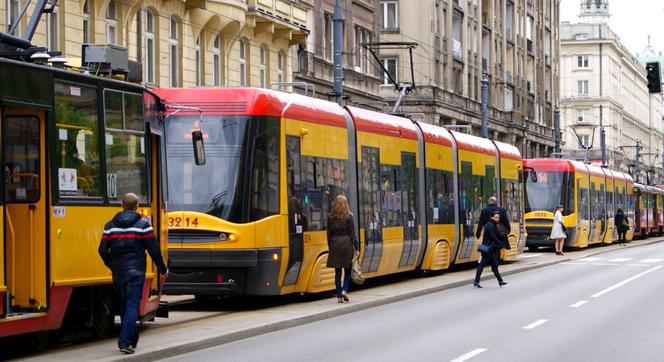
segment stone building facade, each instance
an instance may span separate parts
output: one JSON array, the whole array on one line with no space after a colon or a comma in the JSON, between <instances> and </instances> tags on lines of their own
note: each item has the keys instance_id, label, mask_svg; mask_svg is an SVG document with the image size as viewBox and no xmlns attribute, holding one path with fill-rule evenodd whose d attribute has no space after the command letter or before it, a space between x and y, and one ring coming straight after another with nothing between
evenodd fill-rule
<instances>
[{"instance_id":1,"label":"stone building facade","mask_svg":"<svg viewBox=\"0 0 664 362\"><path fill-rule=\"evenodd\" d=\"M581 1L581 23L574 24L566 23L561 24L561 121L563 128L564 153L573 158L586 159L586 147L593 146L587 153L588 161L601 164L600 132L603 125L606 142L606 159L608 167L626 172L634 172L637 139L641 146L640 172L639 180L645 182L649 177L652 183L662 178L661 163L658 159L662 153L662 94L648 94L645 66L621 43L618 35L607 25L609 16L607 3L602 0Z\"/></svg>"},{"instance_id":2,"label":"stone building facade","mask_svg":"<svg viewBox=\"0 0 664 362\"><path fill-rule=\"evenodd\" d=\"M61 51L71 65L81 65L81 43L114 44L128 49L129 60L139 62L144 83L151 87L237 85L268 87L275 82L292 82L292 68L291 47L305 43L307 34L307 9L287 0L188 0L180 1L158 0L59 0L53 13L43 15L36 33L32 41L33 45L46 47L51 51ZM12 24L25 0L0 0L0 27L5 31ZM19 34L26 28L28 20L27 15L20 21ZM28 15L32 13L33 3L28 9Z\"/></svg>"},{"instance_id":3,"label":"stone building facade","mask_svg":"<svg viewBox=\"0 0 664 362\"><path fill-rule=\"evenodd\" d=\"M400 109L402 113L420 114L430 123L441 125L469 125L473 134L479 135L481 128L481 77L486 73L489 80L489 132L490 138L516 145L521 151L524 158L548 156L554 149L554 110L558 103L559 0L420 0L417 6L409 6L409 0L379 0L381 11L379 40L389 42L417 42L421 45L414 50L413 58L415 90L405 97ZM389 72L394 74L398 82L411 83L410 55L404 50L387 50L381 53L381 57ZM396 100L395 89L382 78L381 93L389 104Z\"/></svg>"}]
</instances>

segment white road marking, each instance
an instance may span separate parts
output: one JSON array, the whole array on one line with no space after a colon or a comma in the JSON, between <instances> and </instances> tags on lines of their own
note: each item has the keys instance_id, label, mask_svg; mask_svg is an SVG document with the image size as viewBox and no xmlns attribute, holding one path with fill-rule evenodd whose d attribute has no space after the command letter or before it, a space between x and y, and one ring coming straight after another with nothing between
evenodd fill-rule
<instances>
[{"instance_id":1,"label":"white road marking","mask_svg":"<svg viewBox=\"0 0 664 362\"><path fill-rule=\"evenodd\" d=\"M544 254L540 253L537 253L533 254L527 253L529 254L522 254L518 257L523 258L527 258L538 257Z\"/></svg>"},{"instance_id":2,"label":"white road marking","mask_svg":"<svg viewBox=\"0 0 664 362\"><path fill-rule=\"evenodd\" d=\"M595 257L585 257L587 258L577 259L580 261L594 261L601 260L601 258Z\"/></svg>"},{"instance_id":3,"label":"white road marking","mask_svg":"<svg viewBox=\"0 0 664 362\"><path fill-rule=\"evenodd\" d=\"M456 358L450 361L453 362L462 362L472 358L486 351L488 349L484 348L478 348L476 349Z\"/></svg>"},{"instance_id":4,"label":"white road marking","mask_svg":"<svg viewBox=\"0 0 664 362\"><path fill-rule=\"evenodd\" d=\"M591 297L596 298L601 296L628 283L642 276L652 272L662 267L661 265L654 267L636 275L603 290L599 292L592 295Z\"/></svg>"},{"instance_id":5,"label":"white road marking","mask_svg":"<svg viewBox=\"0 0 664 362\"><path fill-rule=\"evenodd\" d=\"M625 265L628 265L626 266L641 267L648 267L652 265L648 264L640 264L634 263L630 263Z\"/></svg>"},{"instance_id":6,"label":"white road marking","mask_svg":"<svg viewBox=\"0 0 664 362\"><path fill-rule=\"evenodd\" d=\"M578 308L583 305L587 303L589 301L583 300L581 301L580 301L569 306L573 308Z\"/></svg>"},{"instance_id":7,"label":"white road marking","mask_svg":"<svg viewBox=\"0 0 664 362\"><path fill-rule=\"evenodd\" d=\"M609 260L609 262L623 262L632 260L634 258L617 258Z\"/></svg>"},{"instance_id":8,"label":"white road marking","mask_svg":"<svg viewBox=\"0 0 664 362\"><path fill-rule=\"evenodd\" d=\"M664 259L659 258L656 258L652 259L645 259L640 262L647 263L656 263L661 261Z\"/></svg>"},{"instance_id":9,"label":"white road marking","mask_svg":"<svg viewBox=\"0 0 664 362\"><path fill-rule=\"evenodd\" d=\"M534 322L522 328L529 330L537 327L547 322L549 320L545 319L541 319L539 320Z\"/></svg>"}]
</instances>

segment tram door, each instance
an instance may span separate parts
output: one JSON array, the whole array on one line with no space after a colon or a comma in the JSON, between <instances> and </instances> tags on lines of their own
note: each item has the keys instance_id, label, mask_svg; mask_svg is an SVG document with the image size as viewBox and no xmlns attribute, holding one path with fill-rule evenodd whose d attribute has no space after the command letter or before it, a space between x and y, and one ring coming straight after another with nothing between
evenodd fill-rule
<instances>
[{"instance_id":1,"label":"tram door","mask_svg":"<svg viewBox=\"0 0 664 362\"><path fill-rule=\"evenodd\" d=\"M362 263L362 269L369 272L377 271L380 261L382 249L382 222L380 213L382 200L380 193L379 170L379 149L370 147L362 147L361 152L360 177L359 176L360 190L360 226L364 231L364 241L365 245Z\"/></svg>"},{"instance_id":2,"label":"tram door","mask_svg":"<svg viewBox=\"0 0 664 362\"><path fill-rule=\"evenodd\" d=\"M402 196L401 200L402 204L402 223L404 235L404 244L399 266L403 266L412 265L415 261L419 244L417 210L417 184L418 180L417 176L416 157L414 153L402 152Z\"/></svg>"},{"instance_id":3,"label":"tram door","mask_svg":"<svg viewBox=\"0 0 664 362\"><path fill-rule=\"evenodd\" d=\"M45 310L47 306L47 280L46 217L48 213L46 201L47 192L45 179L46 175L44 138L45 112L29 109L4 108L3 112L2 127L2 148L4 175L4 211L5 269L9 298L7 309L12 312Z\"/></svg>"},{"instance_id":4,"label":"tram door","mask_svg":"<svg viewBox=\"0 0 664 362\"><path fill-rule=\"evenodd\" d=\"M302 174L300 138L293 136L287 136L286 144L287 150L287 186L288 198L289 252L287 269L283 285L291 285L296 283L301 267L303 255L303 238L304 232L307 227L305 218L303 212L301 193L302 188Z\"/></svg>"}]
</instances>

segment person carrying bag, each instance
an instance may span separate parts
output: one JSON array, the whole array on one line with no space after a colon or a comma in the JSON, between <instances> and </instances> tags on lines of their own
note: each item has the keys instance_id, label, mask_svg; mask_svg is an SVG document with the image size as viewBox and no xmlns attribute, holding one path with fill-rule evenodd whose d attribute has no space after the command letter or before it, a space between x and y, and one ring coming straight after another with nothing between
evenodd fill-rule
<instances>
[{"instance_id":1,"label":"person carrying bag","mask_svg":"<svg viewBox=\"0 0 664 362\"><path fill-rule=\"evenodd\" d=\"M492 270L498 281L499 286L501 287L507 284L502 278L498 270L500 249L504 248L503 242L497 236L497 225L500 219L500 211L493 211L490 217L490 221L484 225L484 234L482 243L477 249L482 253L481 258L476 271L475 279L473 285L477 288L482 288L479 282L483 270L486 265L490 264Z\"/></svg>"},{"instance_id":2,"label":"person carrying bag","mask_svg":"<svg viewBox=\"0 0 664 362\"><path fill-rule=\"evenodd\" d=\"M564 255L563 252L564 241L566 238L566 228L563 223L563 218L562 214L563 206L559 204L555 210L553 223L552 228L550 235L550 239L555 240L555 250L557 255Z\"/></svg>"},{"instance_id":3,"label":"person carrying bag","mask_svg":"<svg viewBox=\"0 0 664 362\"><path fill-rule=\"evenodd\" d=\"M335 269L335 277L336 295L339 303L349 302L348 292L350 284L352 272L353 260L359 258L359 245L356 235L355 225L348 204L346 197L342 195L337 195L334 200L327 221L327 239L329 252L326 266ZM342 270L344 276L342 285Z\"/></svg>"}]
</instances>

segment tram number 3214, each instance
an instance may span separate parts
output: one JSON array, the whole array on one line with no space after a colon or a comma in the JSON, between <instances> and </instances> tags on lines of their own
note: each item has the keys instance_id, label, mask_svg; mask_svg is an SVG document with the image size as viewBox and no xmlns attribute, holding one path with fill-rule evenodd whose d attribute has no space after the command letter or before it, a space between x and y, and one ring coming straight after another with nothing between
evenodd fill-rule
<instances>
[{"instance_id":1,"label":"tram number 3214","mask_svg":"<svg viewBox=\"0 0 664 362\"><path fill-rule=\"evenodd\" d=\"M183 218L179 217L169 217L168 220L168 226L177 228L184 227L191 227L198 228L199 226L199 222L197 217L193 218L187 217Z\"/></svg>"}]
</instances>

